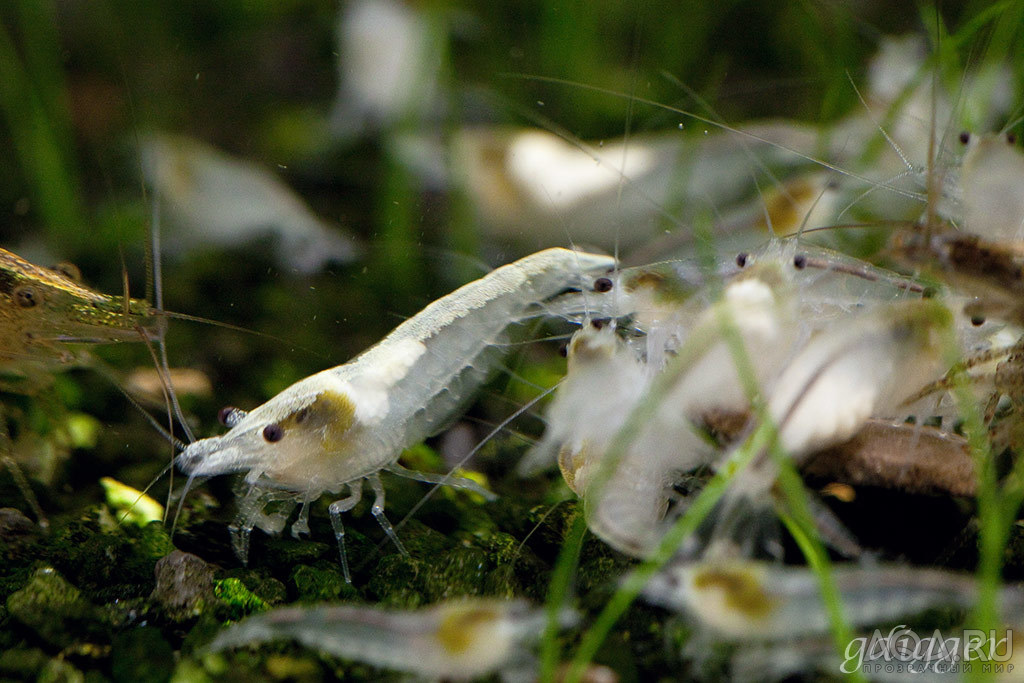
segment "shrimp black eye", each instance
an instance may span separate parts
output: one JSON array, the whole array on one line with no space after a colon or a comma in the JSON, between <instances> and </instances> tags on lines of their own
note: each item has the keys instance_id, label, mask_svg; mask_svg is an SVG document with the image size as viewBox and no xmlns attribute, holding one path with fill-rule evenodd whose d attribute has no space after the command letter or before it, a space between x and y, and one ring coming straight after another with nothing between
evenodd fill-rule
<instances>
[{"instance_id":1,"label":"shrimp black eye","mask_svg":"<svg viewBox=\"0 0 1024 683\"><path fill-rule=\"evenodd\" d=\"M972 325L977 327L983 325L987 319L983 316L977 314L972 316L970 320Z\"/></svg>"},{"instance_id":2,"label":"shrimp black eye","mask_svg":"<svg viewBox=\"0 0 1024 683\"><path fill-rule=\"evenodd\" d=\"M218 412L218 419L221 424L229 428L233 428L246 416L246 412L238 408L231 406L226 406Z\"/></svg>"},{"instance_id":3,"label":"shrimp black eye","mask_svg":"<svg viewBox=\"0 0 1024 683\"><path fill-rule=\"evenodd\" d=\"M273 443L281 440L284 435L284 431L280 425L276 424L268 424L263 430L262 434L264 439L268 442Z\"/></svg>"},{"instance_id":4,"label":"shrimp black eye","mask_svg":"<svg viewBox=\"0 0 1024 683\"><path fill-rule=\"evenodd\" d=\"M744 268L747 262L749 255L745 252L740 252L736 257L735 261L738 267Z\"/></svg>"},{"instance_id":5,"label":"shrimp black eye","mask_svg":"<svg viewBox=\"0 0 1024 683\"><path fill-rule=\"evenodd\" d=\"M603 277L597 278L594 282L594 290L598 292L607 292L613 290L613 282L610 278Z\"/></svg>"},{"instance_id":6,"label":"shrimp black eye","mask_svg":"<svg viewBox=\"0 0 1024 683\"><path fill-rule=\"evenodd\" d=\"M52 270L75 282L81 282L81 272L77 266L69 262L62 262L53 266Z\"/></svg>"},{"instance_id":7,"label":"shrimp black eye","mask_svg":"<svg viewBox=\"0 0 1024 683\"><path fill-rule=\"evenodd\" d=\"M564 358L568 356L568 343L564 344L562 344L559 348L559 355Z\"/></svg>"},{"instance_id":8,"label":"shrimp black eye","mask_svg":"<svg viewBox=\"0 0 1024 683\"><path fill-rule=\"evenodd\" d=\"M970 140L970 132L964 131L959 134L958 138L961 144L967 145Z\"/></svg>"},{"instance_id":9,"label":"shrimp black eye","mask_svg":"<svg viewBox=\"0 0 1024 683\"><path fill-rule=\"evenodd\" d=\"M1006 142L1012 146L1016 144L1017 138L1015 133L1010 132L1006 134Z\"/></svg>"},{"instance_id":10,"label":"shrimp black eye","mask_svg":"<svg viewBox=\"0 0 1024 683\"><path fill-rule=\"evenodd\" d=\"M794 258L793 264L795 268L801 270L805 268L807 263L807 259L806 255L802 254L797 254Z\"/></svg>"},{"instance_id":11,"label":"shrimp black eye","mask_svg":"<svg viewBox=\"0 0 1024 683\"><path fill-rule=\"evenodd\" d=\"M18 306L25 308L31 308L37 306L40 302L40 298L35 289L29 286L23 286L16 289L13 293L13 297Z\"/></svg>"}]
</instances>

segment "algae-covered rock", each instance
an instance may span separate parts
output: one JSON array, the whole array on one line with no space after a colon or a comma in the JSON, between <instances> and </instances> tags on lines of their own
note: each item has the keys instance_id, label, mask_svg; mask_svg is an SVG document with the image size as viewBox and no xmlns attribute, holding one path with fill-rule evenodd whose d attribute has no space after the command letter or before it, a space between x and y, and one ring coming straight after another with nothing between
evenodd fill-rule
<instances>
[{"instance_id":1,"label":"algae-covered rock","mask_svg":"<svg viewBox=\"0 0 1024 683\"><path fill-rule=\"evenodd\" d=\"M199 615L207 604L214 598L214 569L199 557L179 550L175 550L158 561L155 568L156 586L149 598L163 607L168 617L174 621L182 621Z\"/></svg>"},{"instance_id":2,"label":"algae-covered rock","mask_svg":"<svg viewBox=\"0 0 1024 683\"><path fill-rule=\"evenodd\" d=\"M351 598L358 594L351 585L346 583L340 570L332 567L319 567L307 565L299 565L291 572L291 582L298 596L298 602L311 603L319 601L336 600L344 594L346 598Z\"/></svg>"},{"instance_id":3,"label":"algae-covered rock","mask_svg":"<svg viewBox=\"0 0 1024 683\"><path fill-rule=\"evenodd\" d=\"M5 507L0 509L0 543L16 546L28 542L34 541L39 535L40 528L20 511L14 508Z\"/></svg>"},{"instance_id":4,"label":"algae-covered rock","mask_svg":"<svg viewBox=\"0 0 1024 683\"><path fill-rule=\"evenodd\" d=\"M428 602L435 602L449 598L481 594L486 575L490 568L487 555L483 550L473 547L451 549L442 556L434 559L428 572L423 579L423 590Z\"/></svg>"},{"instance_id":5,"label":"algae-covered rock","mask_svg":"<svg viewBox=\"0 0 1024 683\"><path fill-rule=\"evenodd\" d=\"M14 508L0 508L0 557L6 558L10 561L32 558L34 549L41 536L41 529L20 511Z\"/></svg>"},{"instance_id":6,"label":"algae-covered rock","mask_svg":"<svg viewBox=\"0 0 1024 683\"><path fill-rule=\"evenodd\" d=\"M239 571L237 576L230 576L214 581L214 594L220 601L223 608L219 611L225 619L237 620L254 613L265 611L272 605L282 603L287 595L287 590L283 583L274 578L262 575L254 571Z\"/></svg>"},{"instance_id":7,"label":"algae-covered rock","mask_svg":"<svg viewBox=\"0 0 1024 683\"><path fill-rule=\"evenodd\" d=\"M96 602L111 602L150 593L154 587L153 570L156 560L173 550L168 534L157 521L144 527L123 527L115 523L108 527L103 520L111 515L103 505L90 509L77 520L55 530L51 537L52 563Z\"/></svg>"},{"instance_id":8,"label":"algae-covered rock","mask_svg":"<svg viewBox=\"0 0 1024 683\"><path fill-rule=\"evenodd\" d=\"M41 638L52 645L63 648L79 640L106 634L111 623L107 612L97 607L84 598L80 590L71 584L53 568L43 568L35 572L27 584L20 590L10 595L5 604L12 617L33 631Z\"/></svg>"}]
</instances>

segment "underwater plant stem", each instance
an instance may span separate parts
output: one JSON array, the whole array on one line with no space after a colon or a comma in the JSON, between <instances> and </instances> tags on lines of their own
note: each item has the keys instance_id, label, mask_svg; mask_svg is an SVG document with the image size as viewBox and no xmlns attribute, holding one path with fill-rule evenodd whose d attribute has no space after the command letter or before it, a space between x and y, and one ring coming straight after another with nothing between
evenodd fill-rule
<instances>
[{"instance_id":1,"label":"underwater plant stem","mask_svg":"<svg viewBox=\"0 0 1024 683\"><path fill-rule=\"evenodd\" d=\"M1013 470L1004 489L1000 487L987 430L970 387L970 380L960 362L959 348L951 330L943 341L948 364L952 367L950 382L954 398L963 421L963 429L971 455L974 460L978 479L977 512L979 527L979 555L977 571L978 592L976 605L969 616L969 625L986 633L993 633L1000 623L998 603L1002 578L1003 557L1010 530L1021 501L1019 492L1010 487L1020 471L1020 464ZM968 672L970 678L977 679L980 672Z\"/></svg>"},{"instance_id":2,"label":"underwater plant stem","mask_svg":"<svg viewBox=\"0 0 1024 683\"><path fill-rule=\"evenodd\" d=\"M853 632L844 616L841 596L833 576L831 562L812 521L803 482L791 462L780 462L779 484L791 509L779 511L781 519L796 542L818 580L823 603L829 618L835 644L840 657L844 657L845 653L853 639ZM850 680L861 681L867 680L859 669L849 673Z\"/></svg>"},{"instance_id":3,"label":"underwater plant stem","mask_svg":"<svg viewBox=\"0 0 1024 683\"><path fill-rule=\"evenodd\" d=\"M20 59L12 37L6 28L0 25L0 109L10 131L15 151L39 214L51 234L66 242L74 240L79 236L77 231L83 224L78 189L66 148L62 146L62 126L49 115L61 107L62 103L55 100L49 102L43 101L47 92L52 95L60 91L60 84L47 82L47 77L54 78L54 73L40 74L31 73ZM22 17L31 23L35 16ZM32 64L41 68L46 64Z\"/></svg>"},{"instance_id":4,"label":"underwater plant stem","mask_svg":"<svg viewBox=\"0 0 1024 683\"><path fill-rule=\"evenodd\" d=\"M590 495L598 499L605 485L646 422L680 379L698 359L702 357L716 340L716 325L697 326L679 353L653 381L649 390L628 415L620 430L610 442L606 456L595 476ZM552 579L546 607L548 619L541 647L540 681L553 681L559 657L557 642L557 619L567 600L572 576L578 563L583 537L586 530L585 513L581 512L577 517L561 548ZM618 609L600 635L597 645L602 642L612 624L635 597L635 593L627 599L613 597L606 610L613 606ZM670 536L677 543L687 536L688 531L679 536L670 532ZM690 516L688 511L676 526L682 525ZM704 515L692 522L694 529ZM652 573L664 563L663 561L652 568ZM565 681L574 680L570 671ZM579 661L582 648L573 662ZM692 511L701 509L696 502Z\"/></svg>"},{"instance_id":5,"label":"underwater plant stem","mask_svg":"<svg viewBox=\"0 0 1024 683\"><path fill-rule=\"evenodd\" d=\"M547 683L555 680L555 675L561 656L558 638L561 611L565 608L571 589L571 584L574 577L587 527L583 511L579 508L574 517L572 525L566 535L553 572L549 586L548 598L545 607L546 620L541 642L538 680Z\"/></svg>"},{"instance_id":6,"label":"underwater plant stem","mask_svg":"<svg viewBox=\"0 0 1024 683\"><path fill-rule=\"evenodd\" d=\"M722 308L718 316L722 332L760 427L767 433L767 448L778 469L777 482L790 509L781 514L784 523L795 540L818 579L821 596L827 612L838 653L842 657L853 636L852 630L845 618L840 594L831 571L831 564L812 517L806 489L791 459L779 441L778 427L762 399L755 379L756 375L748 352L739 331L728 310ZM861 672L855 671L850 678L859 681L865 680Z\"/></svg>"},{"instance_id":7,"label":"underwater plant stem","mask_svg":"<svg viewBox=\"0 0 1024 683\"><path fill-rule=\"evenodd\" d=\"M697 496L693 503L676 523L667 532L652 555L627 576L592 625L584 635L563 679L564 683L578 683L582 678L587 666L606 638L614 625L655 573L661 569L673 556L681 543L694 532L724 494L731 480L745 468L750 462L766 445L771 432L762 425L751 435L747 441L730 456Z\"/></svg>"}]
</instances>

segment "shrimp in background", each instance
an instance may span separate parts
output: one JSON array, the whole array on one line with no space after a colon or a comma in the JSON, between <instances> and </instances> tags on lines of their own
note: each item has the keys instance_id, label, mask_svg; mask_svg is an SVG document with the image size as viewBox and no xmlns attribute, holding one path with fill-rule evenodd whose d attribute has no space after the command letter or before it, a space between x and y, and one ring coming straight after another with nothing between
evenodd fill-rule
<instances>
[{"instance_id":1,"label":"shrimp in background","mask_svg":"<svg viewBox=\"0 0 1024 683\"><path fill-rule=\"evenodd\" d=\"M449 601L413 611L390 610L366 605L342 605L282 608L250 617L220 633L209 647L211 651L256 645L275 640L295 640L309 648L383 669L408 672L420 676L459 680L468 680L494 673L509 681L534 681L534 663L527 646L538 638L545 621L545 613L520 600L508 601L480 598ZM572 623L568 615L562 621Z\"/></svg>"},{"instance_id":2,"label":"shrimp in background","mask_svg":"<svg viewBox=\"0 0 1024 683\"><path fill-rule=\"evenodd\" d=\"M299 197L268 169L252 162L232 157L202 142L182 136L154 133L142 137L140 150L142 170L147 181L167 208L171 224L178 227L176 239L167 242L179 252L206 246L241 246L268 235L272 237L279 263L285 269L302 274L315 273L331 263L347 263L358 257L359 247L351 235L316 216Z\"/></svg>"},{"instance_id":3,"label":"shrimp in background","mask_svg":"<svg viewBox=\"0 0 1024 683\"><path fill-rule=\"evenodd\" d=\"M710 638L723 639L739 646L730 661L730 676L740 680L780 680L793 673L814 670L835 672L845 660L844 674L861 669L873 679L885 672L897 674L883 680L902 680L900 673L914 680L929 680L928 674L942 674L948 681L949 671L940 669L963 657L963 641L947 640L945 660L937 650L921 649L914 658L903 659L903 670L891 666L875 671L875 664L893 663L864 628L881 627L880 634L910 634L910 645L938 634L944 639L964 638L966 634L960 626L940 629L914 629L915 619L930 609L970 610L978 597L976 577L943 569L874 564L840 565L831 570L841 599L844 617L860 633L841 654L827 637L830 624L817 577L811 569L750 561L677 562L663 569L644 589L645 601L687 615L701 632L697 639L687 645L684 653L701 660L700 643ZM1002 619L1010 628L1003 634L1011 640L1024 602L1024 585L1004 585L999 594ZM996 650L1008 658L1017 642L1001 641ZM765 655L755 670L752 666L758 653Z\"/></svg>"},{"instance_id":4,"label":"shrimp in background","mask_svg":"<svg viewBox=\"0 0 1024 683\"><path fill-rule=\"evenodd\" d=\"M628 287L608 285L610 292L595 302L595 310L612 315L612 323L586 326L574 335L568 347L569 369L548 411L549 429L519 469L527 472L554 458L571 488L583 499L590 529L617 550L641 557L649 555L667 528L663 518L675 494L672 488L682 475L723 459L722 447L710 441L704 429L720 432L723 423L737 420L740 426L750 421L751 405L723 330L713 332L705 348L691 350L687 345L697 329L717 330L723 316L731 320L751 359L754 382L779 425L781 445L797 460L850 439L870 417L902 417L899 406L905 397L942 374L939 340L952 319L941 302L920 300L923 286L853 259L790 241L775 242L754 254L739 254L740 266L716 299L712 288L653 307ZM606 463L608 447L671 356L694 352L696 358L652 411L618 463ZM771 461L762 460L727 493L758 509L768 504L775 475ZM626 320L621 335L614 320ZM615 400L596 401L595 396L615 396Z\"/></svg>"},{"instance_id":5,"label":"shrimp in background","mask_svg":"<svg viewBox=\"0 0 1024 683\"><path fill-rule=\"evenodd\" d=\"M159 314L147 301L103 294L83 285L76 267L65 263L51 269L39 267L6 250L0 249L0 388L7 392L34 396L52 381L52 373L74 367L91 365L95 362L84 347L104 343L156 341L161 333ZM46 525L46 519L22 472L24 464L29 471L49 483L57 455L52 446L30 442L24 450L9 439L7 409L0 408L0 438L3 460L41 524ZM30 461L17 456L21 450L35 453Z\"/></svg>"},{"instance_id":6,"label":"shrimp in background","mask_svg":"<svg viewBox=\"0 0 1024 683\"><path fill-rule=\"evenodd\" d=\"M779 641L801 636L826 634L829 629L829 618L820 594L820 583L810 568L746 560L721 561L705 560L696 562L677 562L663 569L644 589L644 598L651 603L689 614L703 626L730 640ZM977 597L977 584L973 576L940 569L910 567L906 565L864 565L837 565L832 572L843 602L844 615L851 625L858 627L890 622L896 619L915 616L928 609L945 606L969 609ZM1024 606L1024 586L1005 586L1001 594L1004 613L1009 618Z\"/></svg>"}]
</instances>

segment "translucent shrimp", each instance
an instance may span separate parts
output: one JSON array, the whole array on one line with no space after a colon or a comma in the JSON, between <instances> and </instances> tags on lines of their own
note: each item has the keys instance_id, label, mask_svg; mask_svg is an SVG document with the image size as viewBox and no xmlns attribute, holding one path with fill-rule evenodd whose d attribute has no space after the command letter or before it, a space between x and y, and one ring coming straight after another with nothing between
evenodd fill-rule
<instances>
[{"instance_id":1,"label":"translucent shrimp","mask_svg":"<svg viewBox=\"0 0 1024 683\"><path fill-rule=\"evenodd\" d=\"M719 412L734 414L748 410L746 395L723 335L716 336L652 414L619 463L606 463L608 447L655 375L663 370L665 361L681 343L684 348L692 327L717 329L719 316L726 312L736 320L740 335L749 348L758 350L755 370L757 382L767 383L785 359L795 331L795 310L787 282L775 262L767 262L742 273L725 287L721 299L702 311L700 297L657 316L638 316L650 326L646 330L659 345L629 347L610 326L586 326L575 334L568 347L569 370L548 413L549 427L530 460L533 466L554 452L567 483L584 499L589 528L603 540L621 552L641 557L648 555L664 532L663 520L678 476L714 460L718 453L698 428L706 415ZM608 467L606 482L598 474Z\"/></svg>"},{"instance_id":2,"label":"translucent shrimp","mask_svg":"<svg viewBox=\"0 0 1024 683\"><path fill-rule=\"evenodd\" d=\"M251 486L233 535L236 552L243 561L247 558L249 536L254 525L271 532L279 532L287 515L259 516L266 501L273 499L303 503L303 509L292 529L293 535L308 531L306 505L326 492L349 491L348 496L332 503L329 509L343 567L348 578L341 514L359 503L364 478L376 494L372 511L390 538L402 548L384 514L384 489L377 474L382 470L421 480L478 489L471 481L409 471L396 463L401 450L441 430L488 375L505 330L510 324L543 313L545 303L570 290L576 290L576 309L581 312L587 307L578 290L591 287L595 277L614 268L614 258L557 248L542 251L500 268L438 300L394 330L386 338L351 361L301 380L249 413L233 408L221 412L229 432L192 443L177 458L178 467L191 478L246 472L245 482Z\"/></svg>"},{"instance_id":3,"label":"translucent shrimp","mask_svg":"<svg viewBox=\"0 0 1024 683\"><path fill-rule=\"evenodd\" d=\"M72 367L90 364L92 360L82 345L103 343L153 341L159 336L158 314L147 301L103 294L82 285L78 269L69 263L50 268L37 266L6 250L0 249L0 390L34 396L51 381L53 372ZM6 411L0 408L0 462L7 466L41 525L46 526L46 519L16 459L15 445L9 437Z\"/></svg>"},{"instance_id":4,"label":"translucent shrimp","mask_svg":"<svg viewBox=\"0 0 1024 683\"><path fill-rule=\"evenodd\" d=\"M768 415L778 429L778 443L784 453L798 464L820 450L843 443L856 435L871 417L904 417L902 403L917 390L944 373L944 340L949 338L952 316L939 301L928 299L886 304L848 320L839 321L813 337L789 361L766 396ZM765 452L737 476L720 503L713 543L736 548L725 552L746 554L761 548L776 552L760 535L766 529L761 522L771 518L771 491L777 477L777 463ZM829 542L846 555L856 555L860 549L841 529L830 534Z\"/></svg>"},{"instance_id":5,"label":"translucent shrimp","mask_svg":"<svg viewBox=\"0 0 1024 683\"><path fill-rule=\"evenodd\" d=\"M443 679L466 680L497 672L504 674L507 680L532 680L533 659L527 646L543 632L545 614L524 601L504 601L493 599L464 599L441 603L415 611L388 610L370 606L324 606L305 608L283 608L250 617L219 634L210 646L212 651L255 645L274 640L295 640L307 647L377 667Z\"/></svg>"},{"instance_id":6,"label":"translucent shrimp","mask_svg":"<svg viewBox=\"0 0 1024 683\"><path fill-rule=\"evenodd\" d=\"M830 621L820 594L818 579L810 568L751 561L679 563L662 570L645 588L644 595L649 602L691 614L700 624L729 639L755 639L777 641L801 636L828 633ZM897 565L864 566L835 566L831 574L842 597L844 616L852 626L864 626L915 615L931 608L943 606L970 608L976 599L977 589L974 577L943 570ZM1001 603L1006 614L1013 615L1024 606L1024 587L1017 585L1003 587Z\"/></svg>"},{"instance_id":7,"label":"translucent shrimp","mask_svg":"<svg viewBox=\"0 0 1024 683\"><path fill-rule=\"evenodd\" d=\"M172 244L183 247L198 245L237 246L267 235L274 237L279 264L284 268L306 274L316 272L329 263L348 263L358 256L359 248L354 238L316 216L295 193L268 169L252 162L232 157L200 141L180 136L152 133L143 139L140 153L144 174L168 208L173 224L180 228L181 234Z\"/></svg>"},{"instance_id":8,"label":"translucent shrimp","mask_svg":"<svg viewBox=\"0 0 1024 683\"><path fill-rule=\"evenodd\" d=\"M103 294L89 288L78 281L77 269L69 265L48 269L37 266L8 251L0 249L0 366L14 388L16 375L26 379L33 374L37 380L53 370L86 362L85 357L72 345L155 339L158 315L147 301Z\"/></svg>"},{"instance_id":9,"label":"translucent shrimp","mask_svg":"<svg viewBox=\"0 0 1024 683\"><path fill-rule=\"evenodd\" d=\"M974 135L962 133L959 139L967 145L959 176L964 222L963 228L986 240L998 242L1021 242L1024 238L1024 154L1015 144L1015 136L993 135Z\"/></svg>"}]
</instances>

